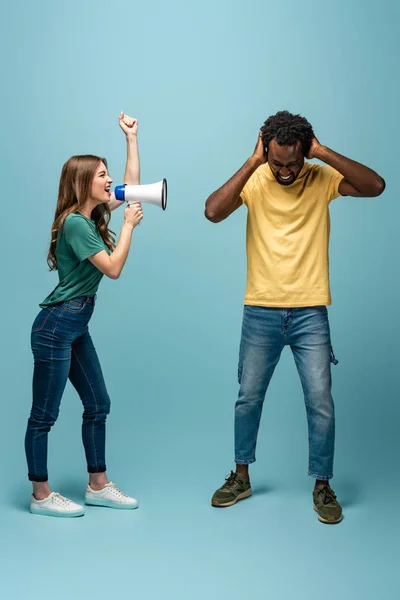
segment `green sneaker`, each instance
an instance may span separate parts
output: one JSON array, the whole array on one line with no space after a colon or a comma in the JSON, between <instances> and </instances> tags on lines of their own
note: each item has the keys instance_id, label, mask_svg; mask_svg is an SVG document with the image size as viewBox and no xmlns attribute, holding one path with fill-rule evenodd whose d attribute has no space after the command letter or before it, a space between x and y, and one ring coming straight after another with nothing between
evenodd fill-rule
<instances>
[{"instance_id":1,"label":"green sneaker","mask_svg":"<svg viewBox=\"0 0 400 600\"><path fill-rule=\"evenodd\" d=\"M212 505L216 507L226 507L234 505L238 501L251 496L252 492L250 484L250 481L240 474L231 471L231 474L227 477L225 482L222 487L215 492L212 498Z\"/></svg>"},{"instance_id":2,"label":"green sneaker","mask_svg":"<svg viewBox=\"0 0 400 600\"><path fill-rule=\"evenodd\" d=\"M336 498L336 495L329 485L327 485L320 488L315 488L313 492L314 508L318 515L319 522L331 524L338 523L342 520L342 509Z\"/></svg>"}]
</instances>

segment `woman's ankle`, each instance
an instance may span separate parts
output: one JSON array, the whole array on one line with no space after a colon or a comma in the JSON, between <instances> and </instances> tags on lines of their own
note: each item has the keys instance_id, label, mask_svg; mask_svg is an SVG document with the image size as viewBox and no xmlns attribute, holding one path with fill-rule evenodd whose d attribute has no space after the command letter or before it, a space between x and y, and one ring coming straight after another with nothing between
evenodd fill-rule
<instances>
[{"instance_id":1,"label":"woman's ankle","mask_svg":"<svg viewBox=\"0 0 400 600\"><path fill-rule=\"evenodd\" d=\"M51 494L51 490L49 485L48 482L32 482L33 486L33 495L35 499L40 501L45 499Z\"/></svg>"},{"instance_id":2,"label":"woman's ankle","mask_svg":"<svg viewBox=\"0 0 400 600\"><path fill-rule=\"evenodd\" d=\"M89 484L90 488L94 491L98 491L104 488L109 482L107 476L105 472L101 473L91 473L89 477Z\"/></svg>"}]
</instances>

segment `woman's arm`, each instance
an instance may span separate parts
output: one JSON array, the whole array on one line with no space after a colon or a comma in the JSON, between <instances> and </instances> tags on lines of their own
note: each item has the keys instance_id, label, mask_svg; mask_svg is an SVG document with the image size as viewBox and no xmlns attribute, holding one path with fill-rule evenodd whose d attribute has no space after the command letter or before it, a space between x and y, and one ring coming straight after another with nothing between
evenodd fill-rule
<instances>
[{"instance_id":1,"label":"woman's arm","mask_svg":"<svg viewBox=\"0 0 400 600\"><path fill-rule=\"evenodd\" d=\"M124 184L136 185L140 185L140 164L137 135L138 133L138 123L137 119L132 118L121 112L119 119L119 124L126 136L127 152L126 166L125 170L124 179ZM123 202L116 200L113 193L109 203L109 207L111 211L124 204Z\"/></svg>"},{"instance_id":2,"label":"woman's arm","mask_svg":"<svg viewBox=\"0 0 400 600\"><path fill-rule=\"evenodd\" d=\"M113 252L109 255L103 250L89 257L89 261L98 269L107 276L112 279L118 279L121 273L127 259L130 247L133 230L143 218L142 208L140 204L136 203L126 207L124 215L124 221L118 242Z\"/></svg>"}]
</instances>

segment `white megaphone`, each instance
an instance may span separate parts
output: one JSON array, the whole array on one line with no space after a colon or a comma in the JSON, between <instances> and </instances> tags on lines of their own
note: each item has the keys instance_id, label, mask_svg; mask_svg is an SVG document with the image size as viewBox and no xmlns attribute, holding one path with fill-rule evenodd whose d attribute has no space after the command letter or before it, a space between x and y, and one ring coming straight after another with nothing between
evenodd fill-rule
<instances>
[{"instance_id":1,"label":"white megaphone","mask_svg":"<svg viewBox=\"0 0 400 600\"><path fill-rule=\"evenodd\" d=\"M166 179L164 179L157 183L146 185L133 185L125 184L116 186L114 191L116 199L122 202L126 201L129 205L135 203L149 203L160 207L165 211L167 204L167 183Z\"/></svg>"}]
</instances>

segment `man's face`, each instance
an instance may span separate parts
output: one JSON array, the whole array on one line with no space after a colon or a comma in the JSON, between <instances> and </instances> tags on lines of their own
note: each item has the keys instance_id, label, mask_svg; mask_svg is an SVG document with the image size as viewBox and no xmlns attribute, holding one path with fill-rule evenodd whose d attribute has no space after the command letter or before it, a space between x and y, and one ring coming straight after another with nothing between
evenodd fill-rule
<instances>
[{"instance_id":1,"label":"man's face","mask_svg":"<svg viewBox=\"0 0 400 600\"><path fill-rule=\"evenodd\" d=\"M295 145L289 146L280 146L274 138L269 144L268 151L268 163L276 179L281 185L288 186L292 184L297 178L304 164L304 156L302 150L301 142L297 141Z\"/></svg>"}]
</instances>

